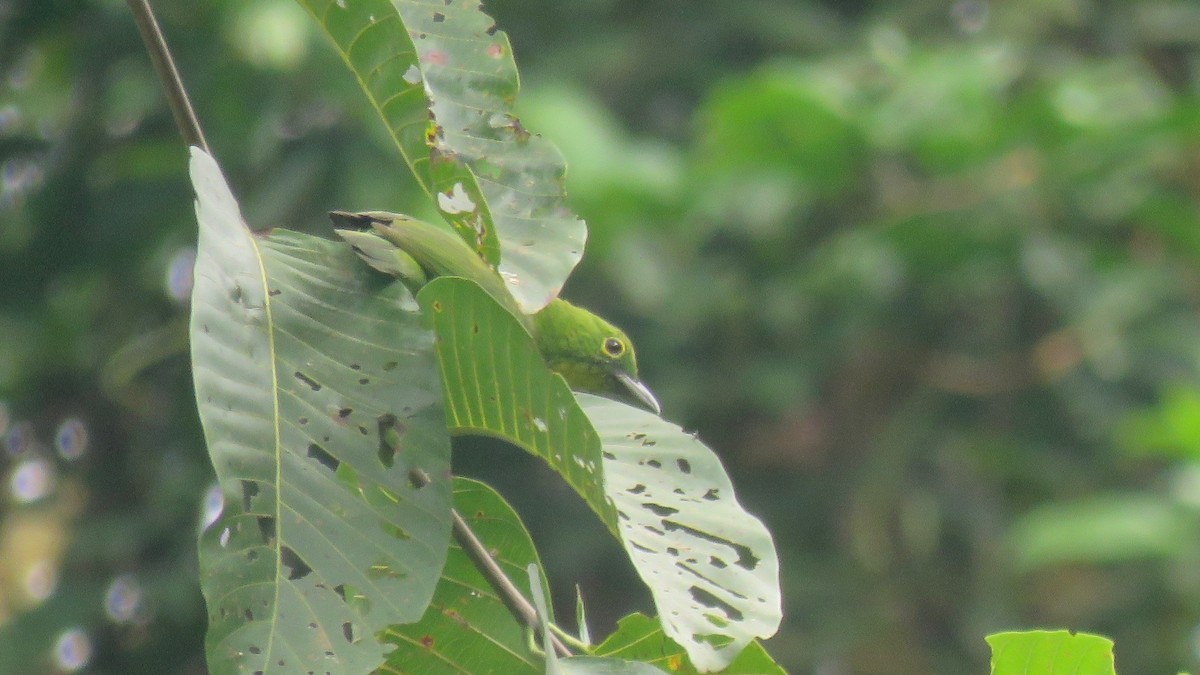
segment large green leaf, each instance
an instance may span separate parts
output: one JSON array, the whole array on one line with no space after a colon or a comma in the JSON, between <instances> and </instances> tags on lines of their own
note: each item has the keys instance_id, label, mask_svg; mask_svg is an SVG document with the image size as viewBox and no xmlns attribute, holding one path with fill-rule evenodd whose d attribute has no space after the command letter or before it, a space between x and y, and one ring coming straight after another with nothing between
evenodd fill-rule
<instances>
[{"instance_id":1,"label":"large green leaf","mask_svg":"<svg viewBox=\"0 0 1200 675\"><path fill-rule=\"evenodd\" d=\"M208 447L224 496L223 514L201 535L201 580L210 615L207 648L210 669L216 673L273 670L362 672L381 664L386 650L374 637L391 624L419 619L432 594L446 555L450 522L449 447L430 335L421 325L414 301L400 283L382 287L345 245L280 230L265 238L250 233L214 160L195 148L190 161L200 227L193 296L191 335L195 388ZM428 474L431 484L409 479L414 470Z\"/></svg>"},{"instance_id":2,"label":"large green leaf","mask_svg":"<svg viewBox=\"0 0 1200 675\"><path fill-rule=\"evenodd\" d=\"M604 492L599 438L562 376L548 370L528 331L474 282L454 277L439 277L424 286L417 298L433 322L446 396L448 422L455 433L473 433L500 437L545 460L550 466L559 472L616 534L617 516Z\"/></svg>"},{"instance_id":3,"label":"large green leaf","mask_svg":"<svg viewBox=\"0 0 1200 675\"><path fill-rule=\"evenodd\" d=\"M1084 633L1074 634L1065 630L1051 631L1038 630L1022 632L1008 632L989 635L986 639L992 650L991 675L1115 675L1115 670L1112 641L1103 637Z\"/></svg>"},{"instance_id":4,"label":"large green leaf","mask_svg":"<svg viewBox=\"0 0 1200 675\"><path fill-rule=\"evenodd\" d=\"M595 655L600 656L642 661L659 666L665 671L682 675L698 675L699 671L687 658L685 650L664 633L659 622L642 614L633 614L619 620L617 630L595 648ZM746 648L727 666L721 671L727 675L783 675L785 671L770 657L760 643L754 641Z\"/></svg>"},{"instance_id":5,"label":"large green leaf","mask_svg":"<svg viewBox=\"0 0 1200 675\"><path fill-rule=\"evenodd\" d=\"M415 174L430 193L440 211L485 258L494 263L523 310L532 314L553 299L582 255L586 234L585 224L566 208L563 181L566 166L555 146L525 129L511 111L520 85L509 42L475 0L448 0L436 3L377 0L297 0L316 18L352 70Z\"/></svg>"},{"instance_id":6,"label":"large green leaf","mask_svg":"<svg viewBox=\"0 0 1200 675\"><path fill-rule=\"evenodd\" d=\"M692 662L703 671L724 668L755 638L774 635L783 617L777 554L768 529L739 505L731 482L716 455L693 435L647 411L620 402L578 392L578 402L598 432L602 443L605 490L618 512L622 544L652 593L666 634L685 648Z\"/></svg>"},{"instance_id":7,"label":"large green leaf","mask_svg":"<svg viewBox=\"0 0 1200 675\"><path fill-rule=\"evenodd\" d=\"M476 284L461 278L441 277L427 284L417 296L434 325L450 424L455 432L496 435L544 459L576 489L622 542L640 576L650 588L667 634L685 647L696 666L709 671L727 665L753 638L773 635L782 617L777 556L768 530L737 503L730 480L713 452L688 433L644 410L602 397L571 393L562 377L548 370L525 328Z\"/></svg>"},{"instance_id":8,"label":"large green leaf","mask_svg":"<svg viewBox=\"0 0 1200 675\"><path fill-rule=\"evenodd\" d=\"M420 622L392 627L384 639L398 647L389 656L383 671L391 673L540 673L544 670L542 657L529 651L525 628L514 617L462 548L453 543L429 609ZM495 552L494 560L527 598L531 595L524 567L531 563L540 564L530 535L512 508L489 486L469 479L454 478L454 505L473 532L488 549Z\"/></svg>"}]
</instances>

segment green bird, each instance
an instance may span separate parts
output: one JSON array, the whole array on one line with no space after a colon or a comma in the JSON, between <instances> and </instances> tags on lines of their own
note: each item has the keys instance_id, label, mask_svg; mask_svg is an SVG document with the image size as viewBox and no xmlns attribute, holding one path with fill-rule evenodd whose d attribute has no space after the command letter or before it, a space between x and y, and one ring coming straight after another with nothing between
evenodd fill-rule
<instances>
[{"instance_id":1,"label":"green bird","mask_svg":"<svg viewBox=\"0 0 1200 675\"><path fill-rule=\"evenodd\" d=\"M360 257L375 269L400 278L418 289L430 276L455 276L474 281L522 322L531 335L548 367L562 376L573 390L614 397L641 405L660 415L660 405L650 390L639 380L636 354L632 342L623 331L597 315L558 298L531 316L521 311L496 270L455 234L425 222L395 213L332 211L330 215L340 236L349 243Z\"/></svg>"}]
</instances>

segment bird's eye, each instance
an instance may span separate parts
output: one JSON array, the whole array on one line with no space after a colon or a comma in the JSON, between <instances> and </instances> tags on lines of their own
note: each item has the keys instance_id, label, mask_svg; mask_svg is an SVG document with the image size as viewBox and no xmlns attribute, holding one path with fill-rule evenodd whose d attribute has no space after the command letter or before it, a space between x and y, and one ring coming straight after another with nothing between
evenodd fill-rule
<instances>
[{"instance_id":1,"label":"bird's eye","mask_svg":"<svg viewBox=\"0 0 1200 675\"><path fill-rule=\"evenodd\" d=\"M609 337L604 340L603 347L604 352L609 356L615 358L621 357L625 351L625 343L618 338L614 337Z\"/></svg>"}]
</instances>

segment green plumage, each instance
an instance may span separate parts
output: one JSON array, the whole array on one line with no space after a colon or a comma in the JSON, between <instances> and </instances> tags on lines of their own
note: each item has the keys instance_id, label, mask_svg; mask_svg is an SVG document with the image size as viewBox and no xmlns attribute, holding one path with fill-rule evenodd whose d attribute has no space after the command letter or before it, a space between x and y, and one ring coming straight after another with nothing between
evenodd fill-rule
<instances>
[{"instance_id":1,"label":"green plumage","mask_svg":"<svg viewBox=\"0 0 1200 675\"><path fill-rule=\"evenodd\" d=\"M401 278L417 289L426 282L426 276L458 276L475 282L522 322L532 335L548 367L561 375L574 390L615 397L645 406L657 414L660 408L653 395L638 379L638 369L634 347L625 333L597 315L557 298L533 316L522 313L496 271L458 236L428 223L396 214L381 212L348 213L335 211L330 214L341 235L372 268Z\"/></svg>"}]
</instances>

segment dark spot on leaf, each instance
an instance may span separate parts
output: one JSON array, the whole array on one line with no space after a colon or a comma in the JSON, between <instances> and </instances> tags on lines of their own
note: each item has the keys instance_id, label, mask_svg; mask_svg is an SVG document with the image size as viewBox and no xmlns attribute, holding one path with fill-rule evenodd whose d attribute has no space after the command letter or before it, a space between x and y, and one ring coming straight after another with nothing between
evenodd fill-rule
<instances>
[{"instance_id":1,"label":"dark spot on leaf","mask_svg":"<svg viewBox=\"0 0 1200 675\"><path fill-rule=\"evenodd\" d=\"M608 451L602 451L602 455L604 459L615 460L616 458L615 454Z\"/></svg>"},{"instance_id":2,"label":"dark spot on leaf","mask_svg":"<svg viewBox=\"0 0 1200 675\"><path fill-rule=\"evenodd\" d=\"M702 498L710 501L714 501L719 499L719 491L714 488L706 491Z\"/></svg>"},{"instance_id":3,"label":"dark spot on leaf","mask_svg":"<svg viewBox=\"0 0 1200 675\"><path fill-rule=\"evenodd\" d=\"M643 439L641 442L641 446L646 447L654 446L658 443L656 441L648 439Z\"/></svg>"},{"instance_id":4,"label":"dark spot on leaf","mask_svg":"<svg viewBox=\"0 0 1200 675\"><path fill-rule=\"evenodd\" d=\"M254 621L254 616L253 612L250 608L246 608L243 613L243 615L246 621Z\"/></svg>"},{"instance_id":5,"label":"dark spot on leaf","mask_svg":"<svg viewBox=\"0 0 1200 675\"><path fill-rule=\"evenodd\" d=\"M262 540L267 545L274 539L276 530L274 517L257 517L257 522Z\"/></svg>"},{"instance_id":6,"label":"dark spot on leaf","mask_svg":"<svg viewBox=\"0 0 1200 675\"><path fill-rule=\"evenodd\" d=\"M257 550L251 549L246 552L246 558L248 562L253 562L257 560L259 556Z\"/></svg>"},{"instance_id":7,"label":"dark spot on leaf","mask_svg":"<svg viewBox=\"0 0 1200 675\"><path fill-rule=\"evenodd\" d=\"M651 503L642 504L642 507L661 517L669 516L679 512L679 509Z\"/></svg>"},{"instance_id":8,"label":"dark spot on leaf","mask_svg":"<svg viewBox=\"0 0 1200 675\"><path fill-rule=\"evenodd\" d=\"M627 492L634 494L640 494L646 491L647 488L646 485L639 483L632 487L627 489Z\"/></svg>"},{"instance_id":9,"label":"dark spot on leaf","mask_svg":"<svg viewBox=\"0 0 1200 675\"><path fill-rule=\"evenodd\" d=\"M480 329L478 324L473 322L471 330L473 334L478 334Z\"/></svg>"},{"instance_id":10,"label":"dark spot on leaf","mask_svg":"<svg viewBox=\"0 0 1200 675\"><path fill-rule=\"evenodd\" d=\"M682 473L687 474L691 474L691 469L690 464L687 459L679 458L676 461L679 468Z\"/></svg>"},{"instance_id":11,"label":"dark spot on leaf","mask_svg":"<svg viewBox=\"0 0 1200 675\"><path fill-rule=\"evenodd\" d=\"M297 370L294 374L297 380L308 386L313 392L322 390L322 385L307 375Z\"/></svg>"},{"instance_id":12,"label":"dark spot on leaf","mask_svg":"<svg viewBox=\"0 0 1200 675\"><path fill-rule=\"evenodd\" d=\"M242 298L243 294L243 290L240 285L235 284L230 293L230 299L234 302L240 302Z\"/></svg>"},{"instance_id":13,"label":"dark spot on leaf","mask_svg":"<svg viewBox=\"0 0 1200 675\"><path fill-rule=\"evenodd\" d=\"M357 363L351 363L349 367L353 370L361 370L361 365Z\"/></svg>"},{"instance_id":14,"label":"dark spot on leaf","mask_svg":"<svg viewBox=\"0 0 1200 675\"><path fill-rule=\"evenodd\" d=\"M302 416L297 420L300 425L307 425L309 422L309 418L304 416Z\"/></svg>"},{"instance_id":15,"label":"dark spot on leaf","mask_svg":"<svg viewBox=\"0 0 1200 675\"><path fill-rule=\"evenodd\" d=\"M377 426L379 439L378 452L379 461L386 467L392 467L396 456L401 449L403 436L407 430L406 426L400 422L395 415L388 413L378 417Z\"/></svg>"},{"instance_id":16,"label":"dark spot on leaf","mask_svg":"<svg viewBox=\"0 0 1200 675\"><path fill-rule=\"evenodd\" d=\"M207 335L210 331L209 326L206 324L202 324L202 331Z\"/></svg>"},{"instance_id":17,"label":"dark spot on leaf","mask_svg":"<svg viewBox=\"0 0 1200 675\"><path fill-rule=\"evenodd\" d=\"M394 370L399 366L398 362L394 361L389 361L384 363L382 367L383 371L389 372Z\"/></svg>"},{"instance_id":18,"label":"dark spot on leaf","mask_svg":"<svg viewBox=\"0 0 1200 675\"><path fill-rule=\"evenodd\" d=\"M469 622L457 611L451 608L443 609L443 614L462 627L466 628L470 626Z\"/></svg>"},{"instance_id":19,"label":"dark spot on leaf","mask_svg":"<svg viewBox=\"0 0 1200 675\"><path fill-rule=\"evenodd\" d=\"M679 555L679 551L677 548L673 547L668 547L666 550L669 555L673 556L677 556Z\"/></svg>"},{"instance_id":20,"label":"dark spot on leaf","mask_svg":"<svg viewBox=\"0 0 1200 675\"><path fill-rule=\"evenodd\" d=\"M684 495L685 493L684 489L678 488L673 488L672 492L677 495Z\"/></svg>"},{"instance_id":21,"label":"dark spot on leaf","mask_svg":"<svg viewBox=\"0 0 1200 675\"><path fill-rule=\"evenodd\" d=\"M647 465L653 468L657 469L663 467L660 461L655 459L651 459L644 462L639 462L639 464Z\"/></svg>"},{"instance_id":22,"label":"dark spot on leaf","mask_svg":"<svg viewBox=\"0 0 1200 675\"><path fill-rule=\"evenodd\" d=\"M315 443L313 443L308 446L307 456L315 459L321 464L328 469L336 472L340 465L340 461Z\"/></svg>"},{"instance_id":23,"label":"dark spot on leaf","mask_svg":"<svg viewBox=\"0 0 1200 675\"><path fill-rule=\"evenodd\" d=\"M280 562L284 567L288 569L287 579L291 580L295 580L303 578L312 572L312 568L300 558L300 556L291 548L283 545L280 550Z\"/></svg>"},{"instance_id":24,"label":"dark spot on leaf","mask_svg":"<svg viewBox=\"0 0 1200 675\"><path fill-rule=\"evenodd\" d=\"M353 409L349 407L343 407L338 409L337 413L337 417L341 420L345 420L353 413Z\"/></svg>"},{"instance_id":25,"label":"dark spot on leaf","mask_svg":"<svg viewBox=\"0 0 1200 675\"><path fill-rule=\"evenodd\" d=\"M359 379L358 382L361 385L366 385L370 383L370 379L365 377Z\"/></svg>"},{"instance_id":26,"label":"dark spot on leaf","mask_svg":"<svg viewBox=\"0 0 1200 675\"><path fill-rule=\"evenodd\" d=\"M360 425L357 427L361 435L365 435L363 436L369 435L369 430L364 426Z\"/></svg>"},{"instance_id":27,"label":"dark spot on leaf","mask_svg":"<svg viewBox=\"0 0 1200 675\"><path fill-rule=\"evenodd\" d=\"M438 23L444 22L445 18L445 14L436 11L433 15L433 22Z\"/></svg>"},{"instance_id":28,"label":"dark spot on leaf","mask_svg":"<svg viewBox=\"0 0 1200 675\"><path fill-rule=\"evenodd\" d=\"M268 295L272 297L274 297L279 295L283 292L279 289L272 289L268 291Z\"/></svg>"},{"instance_id":29,"label":"dark spot on leaf","mask_svg":"<svg viewBox=\"0 0 1200 675\"><path fill-rule=\"evenodd\" d=\"M243 503L243 512L249 513L251 510L251 502L253 497L259 494L260 488L256 482L248 480L241 480Z\"/></svg>"},{"instance_id":30,"label":"dark spot on leaf","mask_svg":"<svg viewBox=\"0 0 1200 675\"><path fill-rule=\"evenodd\" d=\"M256 655L261 653L261 649L256 646L252 646L248 648L249 653L254 654Z\"/></svg>"},{"instance_id":31,"label":"dark spot on leaf","mask_svg":"<svg viewBox=\"0 0 1200 675\"><path fill-rule=\"evenodd\" d=\"M345 639L348 643L353 643L354 639L354 635L353 626L350 622L344 622L342 625L342 629L343 635Z\"/></svg>"},{"instance_id":32,"label":"dark spot on leaf","mask_svg":"<svg viewBox=\"0 0 1200 675\"><path fill-rule=\"evenodd\" d=\"M425 635L420 638L420 642L423 647L427 649L432 649L435 643L434 638L429 635Z\"/></svg>"},{"instance_id":33,"label":"dark spot on leaf","mask_svg":"<svg viewBox=\"0 0 1200 675\"><path fill-rule=\"evenodd\" d=\"M346 600L345 587L341 583L333 588L334 592L340 597L343 602Z\"/></svg>"}]
</instances>

